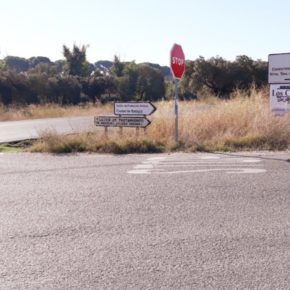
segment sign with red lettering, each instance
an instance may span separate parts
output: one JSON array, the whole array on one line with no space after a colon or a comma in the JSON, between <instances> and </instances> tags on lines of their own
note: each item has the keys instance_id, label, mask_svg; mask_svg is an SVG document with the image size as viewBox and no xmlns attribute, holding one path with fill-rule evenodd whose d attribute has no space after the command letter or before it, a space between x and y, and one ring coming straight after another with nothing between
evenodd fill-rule
<instances>
[{"instance_id":1,"label":"sign with red lettering","mask_svg":"<svg viewBox=\"0 0 290 290\"><path fill-rule=\"evenodd\" d=\"M175 79L181 79L184 73L185 69L185 58L184 53L181 46L182 45L174 44L171 50L170 55L170 64L172 73Z\"/></svg>"}]
</instances>

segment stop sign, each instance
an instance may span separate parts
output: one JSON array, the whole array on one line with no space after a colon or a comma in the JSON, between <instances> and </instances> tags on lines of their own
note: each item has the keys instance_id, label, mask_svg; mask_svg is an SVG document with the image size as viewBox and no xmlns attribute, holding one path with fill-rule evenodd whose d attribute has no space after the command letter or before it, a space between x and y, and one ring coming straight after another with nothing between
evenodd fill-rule
<instances>
[{"instance_id":1,"label":"stop sign","mask_svg":"<svg viewBox=\"0 0 290 290\"><path fill-rule=\"evenodd\" d=\"M175 79L181 79L184 73L185 69L185 58L181 45L175 44L174 44L171 50L170 55L170 64L172 73Z\"/></svg>"}]
</instances>

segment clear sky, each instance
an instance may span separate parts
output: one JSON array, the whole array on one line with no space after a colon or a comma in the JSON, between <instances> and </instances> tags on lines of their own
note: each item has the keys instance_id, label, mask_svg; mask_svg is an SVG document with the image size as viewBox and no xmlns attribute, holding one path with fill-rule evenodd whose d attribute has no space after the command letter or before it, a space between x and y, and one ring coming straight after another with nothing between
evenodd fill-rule
<instances>
[{"instance_id":1,"label":"clear sky","mask_svg":"<svg viewBox=\"0 0 290 290\"><path fill-rule=\"evenodd\" d=\"M290 0L139 0L0 0L1 15L0 20L0 58L12 55L28 58L32 56L47 56L52 60L63 59L62 50L62 44L72 47L74 43L78 45L89 45L86 56L91 63L100 60L113 60L114 55L120 56L121 61L152 62L164 65L169 65L169 52L174 43L181 44L187 59L194 59L199 56L210 57L218 55L232 61L236 56L244 54L256 59L266 60L269 53L290 52Z\"/></svg>"}]
</instances>

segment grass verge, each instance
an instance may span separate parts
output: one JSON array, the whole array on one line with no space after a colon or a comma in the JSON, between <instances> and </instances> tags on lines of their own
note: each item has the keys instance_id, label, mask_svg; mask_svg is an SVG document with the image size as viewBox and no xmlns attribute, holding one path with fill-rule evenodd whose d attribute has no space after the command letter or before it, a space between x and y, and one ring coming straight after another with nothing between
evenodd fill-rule
<instances>
[{"instance_id":1,"label":"grass verge","mask_svg":"<svg viewBox=\"0 0 290 290\"><path fill-rule=\"evenodd\" d=\"M62 136L52 133L44 135L42 139L34 144L30 150L34 152L51 152L55 153L78 152L90 152L113 153L140 153L173 151L178 150L194 152L199 151L223 151L268 150L286 150L290 148L290 114L280 117L276 117L271 113L267 93L253 89L250 96L245 96L239 91L229 100L220 100L216 99L215 103L208 103L204 101L194 101L180 102L180 144L174 144L174 102L160 102L156 104L157 110L150 118L152 123L144 133L140 130L139 137L135 137L135 129L123 129L122 137L118 135L118 129L110 128L108 138L105 137L102 130L98 130L94 133Z\"/></svg>"},{"instance_id":2,"label":"grass verge","mask_svg":"<svg viewBox=\"0 0 290 290\"><path fill-rule=\"evenodd\" d=\"M23 152L25 151L24 147L11 145L9 144L0 144L0 152L3 153L12 153Z\"/></svg>"},{"instance_id":3,"label":"grass verge","mask_svg":"<svg viewBox=\"0 0 290 290\"><path fill-rule=\"evenodd\" d=\"M136 139L131 137L129 138L114 139L98 138L98 134L91 133L85 134L79 134L63 136L53 133L46 133L41 140L37 141L30 149L31 152L40 152L63 153L88 152L107 153L119 154L138 153L158 153L165 152L167 149L165 144L161 142L151 141L147 139L141 138Z\"/></svg>"}]
</instances>

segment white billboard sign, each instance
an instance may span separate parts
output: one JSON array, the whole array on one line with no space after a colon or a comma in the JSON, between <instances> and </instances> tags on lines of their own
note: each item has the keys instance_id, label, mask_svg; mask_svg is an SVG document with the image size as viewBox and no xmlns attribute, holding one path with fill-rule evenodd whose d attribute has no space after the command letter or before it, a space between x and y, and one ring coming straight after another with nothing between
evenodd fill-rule
<instances>
[{"instance_id":1,"label":"white billboard sign","mask_svg":"<svg viewBox=\"0 0 290 290\"><path fill-rule=\"evenodd\" d=\"M151 115L154 111L155 113L156 108L152 103L148 102L116 102L114 105L114 111L115 115Z\"/></svg>"},{"instance_id":2,"label":"white billboard sign","mask_svg":"<svg viewBox=\"0 0 290 290\"><path fill-rule=\"evenodd\" d=\"M143 117L127 117L107 116L97 116L94 118L94 122L96 126L109 127L129 127L144 128L151 124L151 123L147 118Z\"/></svg>"},{"instance_id":3,"label":"white billboard sign","mask_svg":"<svg viewBox=\"0 0 290 290\"><path fill-rule=\"evenodd\" d=\"M290 53L284 53L282 54L270 54L268 57L269 64L268 67L268 82L271 84L278 84L289 83L290 85Z\"/></svg>"},{"instance_id":4,"label":"white billboard sign","mask_svg":"<svg viewBox=\"0 0 290 290\"><path fill-rule=\"evenodd\" d=\"M270 87L270 98L271 108L274 113L279 114L283 114L287 112L290 112L290 83L289 85L285 84L271 84Z\"/></svg>"}]
</instances>

